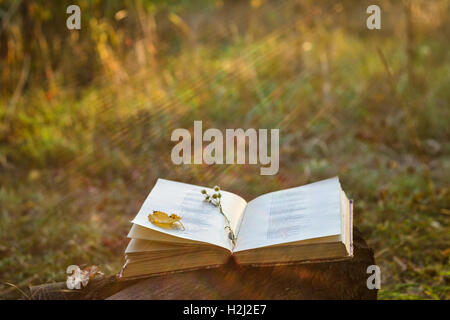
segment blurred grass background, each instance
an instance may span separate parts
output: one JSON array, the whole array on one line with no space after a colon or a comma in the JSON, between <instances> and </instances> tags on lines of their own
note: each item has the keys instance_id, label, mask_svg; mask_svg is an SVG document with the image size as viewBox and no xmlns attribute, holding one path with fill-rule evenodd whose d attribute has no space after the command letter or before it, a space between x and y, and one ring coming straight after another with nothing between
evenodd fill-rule
<instances>
[{"instance_id":1,"label":"blurred grass background","mask_svg":"<svg viewBox=\"0 0 450 320\"><path fill-rule=\"evenodd\" d=\"M172 1L25 1L0 0L0 297L17 297L20 293L6 281L24 289L26 285L65 280L65 268L71 264L96 264L106 273L115 273L121 268L130 222L158 177L209 186L218 185L249 200L263 193L304 184L338 174L349 197L355 199L355 223L375 250L376 260L382 271L382 286L378 297L386 299L450 299L449 159L450 79L448 0L375 1L296 1L232 0ZM280 170L276 176L259 176L259 165L173 165L170 159L172 129L181 128L192 129L194 120L203 120L203 128L280 128ZM372 32L366 28L366 6L378 3L382 10L382 30ZM82 25L80 32L66 29L66 9L71 3L81 6Z\"/></svg>"}]
</instances>

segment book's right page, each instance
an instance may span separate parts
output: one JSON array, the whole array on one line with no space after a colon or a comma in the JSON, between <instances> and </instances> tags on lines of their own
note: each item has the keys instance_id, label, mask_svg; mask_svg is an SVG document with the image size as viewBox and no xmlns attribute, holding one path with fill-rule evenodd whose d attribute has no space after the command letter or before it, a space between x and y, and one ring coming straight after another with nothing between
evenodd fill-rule
<instances>
[{"instance_id":1,"label":"book's right page","mask_svg":"<svg viewBox=\"0 0 450 320\"><path fill-rule=\"evenodd\" d=\"M340 198L341 188L338 177L336 177L303 186L270 193L258 197L248 203L244 213L237 237L237 241L233 251L235 252L303 240L341 235L341 202Z\"/></svg>"}]
</instances>

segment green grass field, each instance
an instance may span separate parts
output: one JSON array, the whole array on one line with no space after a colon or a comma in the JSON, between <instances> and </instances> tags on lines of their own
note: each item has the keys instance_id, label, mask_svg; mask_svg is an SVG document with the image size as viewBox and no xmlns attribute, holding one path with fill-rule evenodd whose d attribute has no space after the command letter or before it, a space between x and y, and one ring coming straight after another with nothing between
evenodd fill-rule
<instances>
[{"instance_id":1,"label":"green grass field","mask_svg":"<svg viewBox=\"0 0 450 320\"><path fill-rule=\"evenodd\" d=\"M130 222L158 177L207 186L219 185L222 189L238 193L248 200L263 193L299 185L338 175L348 196L355 200L355 223L375 252L376 263L381 267L382 284L379 299L450 299L450 188L450 106L450 73L448 5L446 1L431 2L416 0L408 11L398 2L384 1L382 31L366 30L364 1L325 1L315 4L311 1L241 1L229 3L202 1L194 5L183 2L135 5L133 1L85 5L82 31L65 31L64 5L37 1L30 10L32 16L21 16L18 10L2 34L7 36L7 55L0 55L0 251L0 297L20 297L19 291L5 282L24 288L28 285L64 280L66 267L72 264L97 265L107 275L118 272L122 264ZM193 165L175 166L170 159L172 129L181 128L192 129L194 120L203 120L203 128L280 128L280 170L276 176L260 176L259 165ZM5 12L12 8L7 0L0 7ZM31 36L24 31L27 24L32 23ZM27 45L27 37L31 37L33 46ZM59 20L63 28L54 27Z\"/></svg>"}]
</instances>

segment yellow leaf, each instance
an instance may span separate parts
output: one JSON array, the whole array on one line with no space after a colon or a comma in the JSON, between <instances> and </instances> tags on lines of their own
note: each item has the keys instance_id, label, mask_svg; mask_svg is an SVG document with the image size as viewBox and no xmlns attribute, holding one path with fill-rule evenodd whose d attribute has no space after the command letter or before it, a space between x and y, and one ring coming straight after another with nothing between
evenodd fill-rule
<instances>
[{"instance_id":1,"label":"yellow leaf","mask_svg":"<svg viewBox=\"0 0 450 320\"><path fill-rule=\"evenodd\" d=\"M148 218L151 223L159 227L164 228L172 228L172 229L177 226L175 223L179 223L183 228L183 230L185 230L184 226L181 222L181 217L175 214L167 215L169 214L159 211L153 211L153 213L148 215Z\"/></svg>"}]
</instances>

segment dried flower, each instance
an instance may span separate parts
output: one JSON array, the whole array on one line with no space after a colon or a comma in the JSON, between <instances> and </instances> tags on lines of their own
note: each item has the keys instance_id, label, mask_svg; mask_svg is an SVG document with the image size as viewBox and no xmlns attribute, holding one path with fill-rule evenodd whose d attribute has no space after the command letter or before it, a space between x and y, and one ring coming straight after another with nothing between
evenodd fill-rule
<instances>
[{"instance_id":1,"label":"dried flower","mask_svg":"<svg viewBox=\"0 0 450 320\"><path fill-rule=\"evenodd\" d=\"M228 231L228 237L232 242L234 246L235 244L236 238L232 229L230 225L230 222L227 216L224 214L221 202L221 198L222 196L220 192L220 186L216 186L212 189L216 192L211 195L210 196L204 188L201 192L201 193L205 195L205 201L219 208L220 213L224 216L226 223L225 229L229 230Z\"/></svg>"}]
</instances>

